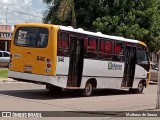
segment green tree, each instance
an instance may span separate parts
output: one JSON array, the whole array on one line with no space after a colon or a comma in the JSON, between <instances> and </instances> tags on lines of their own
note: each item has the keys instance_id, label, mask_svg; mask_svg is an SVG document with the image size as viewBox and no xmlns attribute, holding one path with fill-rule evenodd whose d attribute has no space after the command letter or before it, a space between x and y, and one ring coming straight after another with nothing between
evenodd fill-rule
<instances>
[{"instance_id":1,"label":"green tree","mask_svg":"<svg viewBox=\"0 0 160 120\"><path fill-rule=\"evenodd\" d=\"M75 11L74 0L62 0L59 7L57 14L57 17L63 22L67 19L71 11L72 11L72 16L71 14L72 18L71 16L72 19L71 22L71 26L74 28L77 28L76 18Z\"/></svg>"},{"instance_id":2,"label":"green tree","mask_svg":"<svg viewBox=\"0 0 160 120\"><path fill-rule=\"evenodd\" d=\"M43 0L44 3L49 4L51 5L47 8L49 9L44 13L45 15L43 16L45 16L43 20L46 23L59 23L64 24L72 11L71 18L71 26L75 28L77 28L76 18L75 11L74 0ZM67 23L69 21L68 19Z\"/></svg>"},{"instance_id":3,"label":"green tree","mask_svg":"<svg viewBox=\"0 0 160 120\"><path fill-rule=\"evenodd\" d=\"M107 3L103 2L99 3L99 1L105 1L103 0L78 0L74 1L74 2L76 18L76 21L78 25L78 27L80 27L86 30L92 30L93 32L94 28L92 26L93 21L97 18L105 15L107 10L107 6L105 4ZM69 13L67 18L64 22L64 20L60 21L57 17L58 7L59 9L60 3L64 0L42 0L47 4L51 4L48 7L48 8L44 14L44 23L46 23L59 24L71 26L70 21L72 21L72 14ZM50 1L52 2L47 2Z\"/></svg>"},{"instance_id":4,"label":"green tree","mask_svg":"<svg viewBox=\"0 0 160 120\"><path fill-rule=\"evenodd\" d=\"M150 51L155 51L160 48L157 46L159 45L160 33L160 10L159 6L160 4L160 0L113 0L112 3L113 4L109 6L109 9L108 14L102 17L98 17L93 23L93 25L96 31L101 31L101 32L106 34L117 35L129 38L136 39L143 41L147 44L150 49Z\"/></svg>"},{"instance_id":5,"label":"green tree","mask_svg":"<svg viewBox=\"0 0 160 120\"><path fill-rule=\"evenodd\" d=\"M160 0L76 0L74 2L76 18L78 26L78 27L91 31L99 31L105 34L122 36L127 38L136 39L143 41L147 44L151 52L152 51L156 51L159 49L160 31ZM44 18L44 22L55 24L59 24L66 25L70 26L70 22L72 19L72 14L68 13L67 16L68 16L66 20L64 21L60 21L57 17L57 12L59 8L60 4L64 0L42 0L47 2L45 2L53 5L49 6ZM53 1L50 3L47 1Z\"/></svg>"},{"instance_id":6,"label":"green tree","mask_svg":"<svg viewBox=\"0 0 160 120\"><path fill-rule=\"evenodd\" d=\"M47 8L48 9L44 12L44 16L43 21L45 23L60 24L64 24L62 22L58 20L57 16L57 12L61 1L59 0L41 0L48 5Z\"/></svg>"}]
</instances>

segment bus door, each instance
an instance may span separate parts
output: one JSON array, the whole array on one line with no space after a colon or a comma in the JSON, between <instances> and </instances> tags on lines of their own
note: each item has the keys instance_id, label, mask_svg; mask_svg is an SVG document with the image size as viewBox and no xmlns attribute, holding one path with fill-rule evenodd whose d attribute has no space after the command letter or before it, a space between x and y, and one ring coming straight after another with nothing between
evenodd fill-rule
<instances>
[{"instance_id":1,"label":"bus door","mask_svg":"<svg viewBox=\"0 0 160 120\"><path fill-rule=\"evenodd\" d=\"M122 87L132 87L134 79L135 73L136 56L136 47L126 46L125 49L125 60L124 71L122 83Z\"/></svg>"},{"instance_id":2,"label":"bus door","mask_svg":"<svg viewBox=\"0 0 160 120\"><path fill-rule=\"evenodd\" d=\"M83 67L83 48L84 40L77 37L72 37L70 41L70 56L69 71L68 76L67 87L80 87L82 75Z\"/></svg>"}]
</instances>

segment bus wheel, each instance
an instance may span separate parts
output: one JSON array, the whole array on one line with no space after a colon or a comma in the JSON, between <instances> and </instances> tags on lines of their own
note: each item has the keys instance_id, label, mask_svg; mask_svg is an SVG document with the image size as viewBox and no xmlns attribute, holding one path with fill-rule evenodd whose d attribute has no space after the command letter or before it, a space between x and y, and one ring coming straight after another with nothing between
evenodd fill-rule
<instances>
[{"instance_id":1,"label":"bus wheel","mask_svg":"<svg viewBox=\"0 0 160 120\"><path fill-rule=\"evenodd\" d=\"M144 88L144 86L143 82L139 82L138 87L135 89L130 88L129 91L131 93L138 93L136 94L141 93L142 93Z\"/></svg>"},{"instance_id":2,"label":"bus wheel","mask_svg":"<svg viewBox=\"0 0 160 120\"><path fill-rule=\"evenodd\" d=\"M82 95L86 97L87 97L91 96L93 92L93 88L94 88L92 83L91 82L87 82L85 87L82 92Z\"/></svg>"},{"instance_id":3,"label":"bus wheel","mask_svg":"<svg viewBox=\"0 0 160 120\"><path fill-rule=\"evenodd\" d=\"M143 82L139 82L137 89L136 88L136 93L142 93L144 88L144 86Z\"/></svg>"}]
</instances>

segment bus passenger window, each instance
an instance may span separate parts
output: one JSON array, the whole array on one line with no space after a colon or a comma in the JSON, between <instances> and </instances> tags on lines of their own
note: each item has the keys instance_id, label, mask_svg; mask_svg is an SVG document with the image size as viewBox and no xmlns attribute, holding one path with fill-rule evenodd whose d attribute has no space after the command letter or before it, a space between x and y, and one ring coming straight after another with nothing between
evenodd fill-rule
<instances>
[{"instance_id":1,"label":"bus passenger window","mask_svg":"<svg viewBox=\"0 0 160 120\"><path fill-rule=\"evenodd\" d=\"M114 46L115 54L123 54L122 47L122 43L117 43L119 42L115 43L115 48Z\"/></svg>"},{"instance_id":2,"label":"bus passenger window","mask_svg":"<svg viewBox=\"0 0 160 120\"><path fill-rule=\"evenodd\" d=\"M58 55L63 56L68 56L69 54L69 34L68 33L60 32L58 42Z\"/></svg>"},{"instance_id":3,"label":"bus passenger window","mask_svg":"<svg viewBox=\"0 0 160 120\"><path fill-rule=\"evenodd\" d=\"M112 51L112 42L108 40L101 40L100 43L100 49L99 58L105 60L111 60L112 58L112 53L111 55Z\"/></svg>"},{"instance_id":4,"label":"bus passenger window","mask_svg":"<svg viewBox=\"0 0 160 120\"><path fill-rule=\"evenodd\" d=\"M90 38L89 40L88 51L91 51L96 52L97 50L97 40L93 38Z\"/></svg>"},{"instance_id":5,"label":"bus passenger window","mask_svg":"<svg viewBox=\"0 0 160 120\"><path fill-rule=\"evenodd\" d=\"M67 49L68 47L69 39L69 35L66 33L61 33L59 41L59 48Z\"/></svg>"},{"instance_id":6,"label":"bus passenger window","mask_svg":"<svg viewBox=\"0 0 160 120\"><path fill-rule=\"evenodd\" d=\"M105 41L105 53L111 53L112 51L112 42L110 41Z\"/></svg>"},{"instance_id":7,"label":"bus passenger window","mask_svg":"<svg viewBox=\"0 0 160 120\"><path fill-rule=\"evenodd\" d=\"M124 60L124 47L123 43L119 42L115 42L114 46L114 50L113 61L119 61L123 62Z\"/></svg>"},{"instance_id":8,"label":"bus passenger window","mask_svg":"<svg viewBox=\"0 0 160 120\"><path fill-rule=\"evenodd\" d=\"M104 40L101 40L100 45L100 51L101 53L105 53L105 44Z\"/></svg>"},{"instance_id":9,"label":"bus passenger window","mask_svg":"<svg viewBox=\"0 0 160 120\"><path fill-rule=\"evenodd\" d=\"M97 39L93 38L89 38L88 41L87 53L87 57L90 58L97 59L97 46L98 44Z\"/></svg>"}]
</instances>

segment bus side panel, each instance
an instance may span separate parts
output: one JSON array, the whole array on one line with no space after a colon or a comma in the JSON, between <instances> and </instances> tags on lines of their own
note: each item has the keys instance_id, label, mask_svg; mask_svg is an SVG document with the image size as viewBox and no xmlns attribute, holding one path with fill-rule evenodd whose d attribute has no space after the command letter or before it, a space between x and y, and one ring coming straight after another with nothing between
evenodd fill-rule
<instances>
[{"instance_id":1,"label":"bus side panel","mask_svg":"<svg viewBox=\"0 0 160 120\"><path fill-rule=\"evenodd\" d=\"M59 30L59 27L57 26L53 26L55 27L50 30L53 32L50 32L54 34L52 35L51 33L51 38L50 38L52 41L51 45L52 49L51 48L52 51L50 52L53 52L53 55L51 56L53 61L51 62L53 62L52 67L52 72L51 70L53 76L54 75L55 77L56 73L57 61L57 48L58 40L57 42L58 37L57 34Z\"/></svg>"},{"instance_id":2,"label":"bus side panel","mask_svg":"<svg viewBox=\"0 0 160 120\"><path fill-rule=\"evenodd\" d=\"M142 67L138 65L136 65L135 70L135 79L134 79L132 88L137 88L138 87L138 83L142 80L146 80L147 82L148 77L147 79L147 74L148 72Z\"/></svg>"},{"instance_id":3,"label":"bus side panel","mask_svg":"<svg viewBox=\"0 0 160 120\"><path fill-rule=\"evenodd\" d=\"M69 68L69 57L57 56L57 60L56 73L56 77L54 83L54 85L65 88L67 87L68 72Z\"/></svg>"},{"instance_id":4,"label":"bus side panel","mask_svg":"<svg viewBox=\"0 0 160 120\"><path fill-rule=\"evenodd\" d=\"M121 83L122 83L124 67L124 63L119 62L115 62L103 61L93 60L85 59L84 61L83 76L81 86L81 88L84 88L86 83L88 79L93 78L95 78L97 81L97 88L121 88Z\"/></svg>"}]
</instances>

